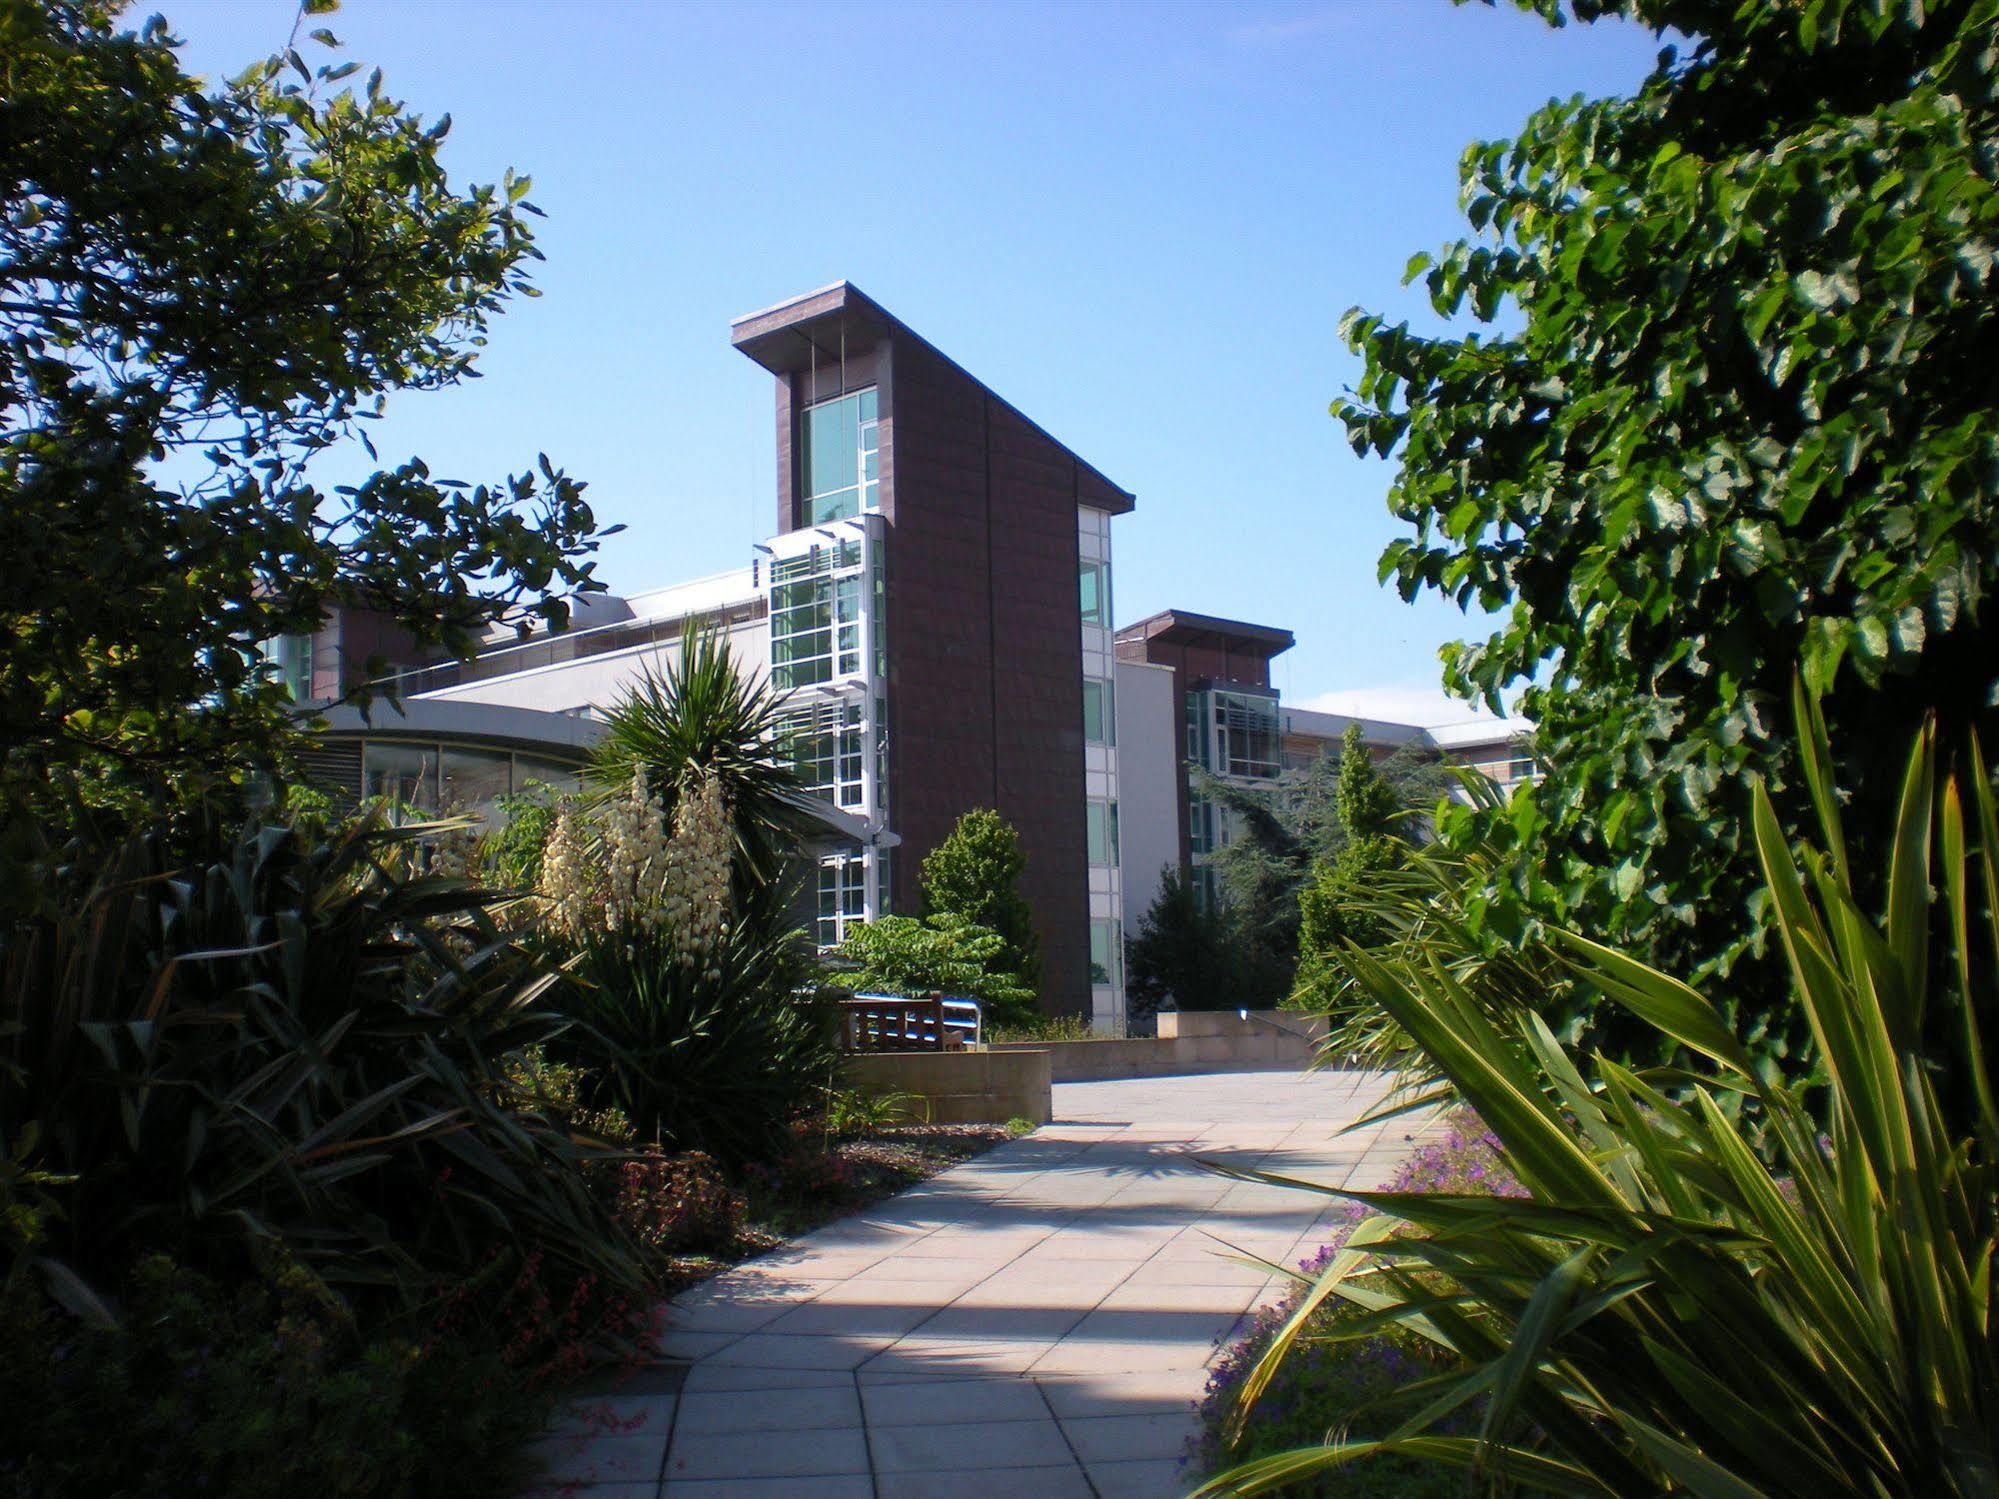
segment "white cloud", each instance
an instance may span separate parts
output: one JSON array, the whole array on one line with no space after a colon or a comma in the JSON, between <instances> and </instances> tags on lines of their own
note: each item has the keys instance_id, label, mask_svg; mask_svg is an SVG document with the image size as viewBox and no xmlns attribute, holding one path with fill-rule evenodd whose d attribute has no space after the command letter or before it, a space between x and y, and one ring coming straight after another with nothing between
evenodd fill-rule
<instances>
[{"instance_id":1,"label":"white cloud","mask_svg":"<svg viewBox=\"0 0 1999 1499\"><path fill-rule=\"evenodd\" d=\"M1327 692L1289 704L1307 710L1414 725L1426 728L1500 722L1484 708L1452 698L1436 687L1394 685Z\"/></svg>"}]
</instances>

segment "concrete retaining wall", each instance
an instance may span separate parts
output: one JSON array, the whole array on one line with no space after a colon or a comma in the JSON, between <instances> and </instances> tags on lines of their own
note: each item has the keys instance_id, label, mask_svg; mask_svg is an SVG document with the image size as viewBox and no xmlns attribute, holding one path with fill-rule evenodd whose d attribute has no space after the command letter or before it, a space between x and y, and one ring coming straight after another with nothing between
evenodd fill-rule
<instances>
[{"instance_id":1,"label":"concrete retaining wall","mask_svg":"<svg viewBox=\"0 0 1999 1499\"><path fill-rule=\"evenodd\" d=\"M1061 1082L1251 1070L1297 1070L1310 1065L1327 1028L1323 1020L1288 1011L1252 1011L1246 1020L1237 1011L1195 1012L1162 1013L1158 1018L1159 1036L1151 1038L1005 1043L994 1045L988 1054L1040 1051L1049 1053L1052 1081Z\"/></svg>"},{"instance_id":2,"label":"concrete retaining wall","mask_svg":"<svg viewBox=\"0 0 1999 1499\"><path fill-rule=\"evenodd\" d=\"M927 1102L929 1122L941 1124L1005 1123L1020 1117L1038 1125L1052 1120L1051 1065L1049 1048L1037 1044L975 1051L857 1053L842 1057L841 1068L844 1085L870 1094L897 1093L913 1095Z\"/></svg>"}]
</instances>

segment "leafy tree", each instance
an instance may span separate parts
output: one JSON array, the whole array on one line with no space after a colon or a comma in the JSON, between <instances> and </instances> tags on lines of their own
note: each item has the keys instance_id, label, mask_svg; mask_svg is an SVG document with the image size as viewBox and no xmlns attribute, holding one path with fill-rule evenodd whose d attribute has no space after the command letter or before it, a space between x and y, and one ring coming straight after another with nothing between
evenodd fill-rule
<instances>
[{"instance_id":1,"label":"leafy tree","mask_svg":"<svg viewBox=\"0 0 1999 1499\"><path fill-rule=\"evenodd\" d=\"M1373 947L1385 934L1380 924L1361 907L1374 892L1381 874L1402 865L1407 842L1394 830L1394 820L1401 811L1395 789L1378 769L1362 740L1358 725L1348 725L1338 766L1335 807L1346 836L1330 860L1317 860L1299 897L1299 991L1314 992L1321 958L1350 942Z\"/></svg>"},{"instance_id":2,"label":"leafy tree","mask_svg":"<svg viewBox=\"0 0 1999 1499\"><path fill-rule=\"evenodd\" d=\"M1521 868L1486 892L1488 921L1515 935L1547 920L1582 929L1695 979L1740 968L1729 987L1751 1012L1787 1007L1747 841L1749 790L1761 780L1794 834L1805 806L1780 707L1799 661L1842 747L1841 782L1852 788L1857 870L1882 871L1900 729L1932 710L1950 744L1969 726L1993 734L1999 642L1986 600L1999 547L1999 313L1993 255L1999 240L1999 12L1989 0L1896 4L1520 0L1552 24L1619 16L1683 35L1633 97L1551 102L1512 140L1474 144L1462 161L1463 205L1474 235L1410 263L1440 316L1470 315L1486 329L1432 338L1355 310L1343 326L1366 371L1335 408L1357 451L1399 458L1389 504L1413 529L1381 562L1406 598L1429 589L1506 615L1487 640L1445 650L1448 687L1493 704L1519 683L1548 768L1542 785L1519 792L1498 825L1522 854Z\"/></svg>"},{"instance_id":3,"label":"leafy tree","mask_svg":"<svg viewBox=\"0 0 1999 1499\"><path fill-rule=\"evenodd\" d=\"M1153 1015L1169 1007L1183 1011L1267 1007L1281 991L1257 983L1252 965L1244 963L1238 922L1230 905L1201 901L1191 883L1175 868L1163 870L1160 889L1127 944L1126 965L1128 1007L1134 1033L1150 1033Z\"/></svg>"},{"instance_id":4,"label":"leafy tree","mask_svg":"<svg viewBox=\"0 0 1999 1499\"><path fill-rule=\"evenodd\" d=\"M1454 783L1454 773L1432 753L1403 747L1377 765L1361 741L1359 725L1349 725L1340 756L1322 755L1300 775L1270 790L1240 787L1209 777L1204 790L1234 813L1238 832L1213 860L1232 930L1230 939L1259 1007L1277 1004L1291 992L1300 951L1302 902L1322 871L1346 857L1357 872L1384 863L1393 818L1433 809ZM1357 855L1346 852L1356 839L1373 840Z\"/></svg>"},{"instance_id":5,"label":"leafy tree","mask_svg":"<svg viewBox=\"0 0 1999 1499\"><path fill-rule=\"evenodd\" d=\"M1037 1017L1036 991L1004 968L1009 945L1001 934L948 910L924 917L888 916L854 929L835 955L855 966L828 975L832 984L850 991L919 996L933 992L979 1001L989 1024L1021 1026Z\"/></svg>"},{"instance_id":6,"label":"leafy tree","mask_svg":"<svg viewBox=\"0 0 1999 1499\"><path fill-rule=\"evenodd\" d=\"M1017 887L1026 862L1015 829L992 809L973 809L960 817L951 834L923 859L920 874L922 912L926 915L952 914L999 934L1005 946L994 954L992 972L1008 976L1030 989L1038 988L1040 973L1039 945L1030 908Z\"/></svg>"},{"instance_id":7,"label":"leafy tree","mask_svg":"<svg viewBox=\"0 0 1999 1499\"><path fill-rule=\"evenodd\" d=\"M491 319L513 295L530 295L527 179L454 190L439 159L449 117L430 125L383 91L379 73L352 87L353 61L312 68L292 49L215 86L187 74L163 19L122 30L118 0L0 0L0 551L9 559L9 587L0 607L0 789L52 811L51 776L90 804L153 808L284 765L296 729L286 690L255 654L259 642L315 630L336 602L382 611L413 638L466 656L495 619L565 620L568 595L593 589L594 520L577 484L550 465L475 486L437 477L417 458L329 491L307 477L316 456L364 432L391 392L440 390L468 376Z\"/></svg>"}]
</instances>

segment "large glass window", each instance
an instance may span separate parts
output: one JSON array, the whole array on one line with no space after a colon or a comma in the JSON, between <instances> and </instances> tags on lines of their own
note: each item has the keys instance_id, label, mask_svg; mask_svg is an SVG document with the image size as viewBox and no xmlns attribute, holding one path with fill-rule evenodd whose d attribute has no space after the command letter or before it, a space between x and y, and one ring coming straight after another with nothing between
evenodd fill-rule
<instances>
[{"instance_id":1,"label":"large glass window","mask_svg":"<svg viewBox=\"0 0 1999 1499\"><path fill-rule=\"evenodd\" d=\"M512 756L508 753L444 746L440 757L440 809L452 814L476 813L495 823L499 820L496 802L511 789Z\"/></svg>"},{"instance_id":2,"label":"large glass window","mask_svg":"<svg viewBox=\"0 0 1999 1499\"><path fill-rule=\"evenodd\" d=\"M798 556L777 559L772 565L771 622L772 681L781 691L829 681L836 675L854 675L862 671L860 543L852 539L836 546L816 547Z\"/></svg>"},{"instance_id":3,"label":"large glass window","mask_svg":"<svg viewBox=\"0 0 1999 1499\"><path fill-rule=\"evenodd\" d=\"M785 715L780 721L778 734L806 792L845 808L859 808L864 802L864 740L861 704L827 705Z\"/></svg>"},{"instance_id":4,"label":"large glass window","mask_svg":"<svg viewBox=\"0 0 1999 1499\"><path fill-rule=\"evenodd\" d=\"M363 797L385 799L397 808L433 814L437 810L439 751L438 746L368 742L363 747Z\"/></svg>"},{"instance_id":5,"label":"large glass window","mask_svg":"<svg viewBox=\"0 0 1999 1499\"><path fill-rule=\"evenodd\" d=\"M516 792L523 790L529 782L538 782L551 788L559 794L567 794L580 790L580 772L575 765L539 759L524 755L515 755L511 789Z\"/></svg>"},{"instance_id":6,"label":"large glass window","mask_svg":"<svg viewBox=\"0 0 1999 1499\"><path fill-rule=\"evenodd\" d=\"M1092 800L1087 803L1087 823L1088 863L1096 865L1116 865L1118 861L1117 811L1115 802Z\"/></svg>"},{"instance_id":7,"label":"large glass window","mask_svg":"<svg viewBox=\"0 0 1999 1499\"><path fill-rule=\"evenodd\" d=\"M1114 918L1092 919L1090 926L1090 975L1092 985L1116 985L1122 964L1122 939L1120 923Z\"/></svg>"},{"instance_id":8,"label":"large glass window","mask_svg":"<svg viewBox=\"0 0 1999 1499\"><path fill-rule=\"evenodd\" d=\"M879 466L877 392L872 388L810 407L802 415L800 426L800 469L804 490L803 519L806 524L821 524L877 508Z\"/></svg>"},{"instance_id":9,"label":"large glass window","mask_svg":"<svg viewBox=\"0 0 1999 1499\"><path fill-rule=\"evenodd\" d=\"M1109 570L1105 563L1086 561L1080 564L1080 605L1082 618L1085 623L1106 627L1110 626L1112 617L1109 590Z\"/></svg>"},{"instance_id":10,"label":"large glass window","mask_svg":"<svg viewBox=\"0 0 1999 1499\"><path fill-rule=\"evenodd\" d=\"M861 853L832 855L821 861L819 867L817 916L815 933L817 944L822 948L836 947L843 942L851 929L865 922L865 864Z\"/></svg>"},{"instance_id":11,"label":"large glass window","mask_svg":"<svg viewBox=\"0 0 1999 1499\"><path fill-rule=\"evenodd\" d=\"M1083 686L1084 720L1085 741L1090 744L1115 745L1114 685L1108 681L1085 679Z\"/></svg>"}]
</instances>

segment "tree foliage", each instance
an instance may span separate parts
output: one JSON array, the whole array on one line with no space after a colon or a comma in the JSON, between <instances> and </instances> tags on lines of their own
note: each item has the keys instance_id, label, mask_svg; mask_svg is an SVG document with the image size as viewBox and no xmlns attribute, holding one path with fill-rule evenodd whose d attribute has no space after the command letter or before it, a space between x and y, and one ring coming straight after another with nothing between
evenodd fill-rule
<instances>
[{"instance_id":1,"label":"tree foliage","mask_svg":"<svg viewBox=\"0 0 1999 1499\"><path fill-rule=\"evenodd\" d=\"M1804 804L1780 709L1798 662L1834 726L1860 850L1880 848L1896 769L1880 727L1934 712L1949 743L1971 726L1993 734L1999 642L1986 596L1999 546L1999 316L1993 260L1999 237L1999 7L1993 0L1795 5L1708 0L1522 0L1552 23L1620 16L1684 36L1632 97L1551 102L1512 140L1474 144L1462 161L1463 205L1474 235L1410 263L1437 314L1488 326L1435 338L1355 310L1344 325L1366 373L1334 407L1357 451L1400 459L1389 503L1415 534L1390 546L1381 567L1407 598L1429 590L1505 615L1488 639L1445 650L1449 688L1494 704L1522 682L1548 775L1516 796L1498 828L1526 857L1516 876L1486 891L1486 919L1515 932L1547 919L1579 927L1697 977L1749 963L1731 987L1753 1009L1783 993L1746 842L1750 784L1764 777L1787 828L1799 828Z\"/></svg>"},{"instance_id":2,"label":"tree foliage","mask_svg":"<svg viewBox=\"0 0 1999 1499\"><path fill-rule=\"evenodd\" d=\"M144 807L281 763L293 722L285 689L256 659L259 641L316 630L336 602L382 611L414 639L466 655L497 618L565 620L567 595L592 589L593 518L577 484L548 463L480 485L438 477L415 458L329 491L308 478L315 457L364 433L393 391L443 389L469 376L491 319L513 295L532 295L526 178L455 190L439 156L450 117L428 123L383 91L380 72L353 86L354 61L311 67L291 49L215 86L187 74L163 19L122 30L115 0L0 0L0 549L9 559L9 591L0 606L0 728L7 788L31 795L51 773L77 781L86 800Z\"/></svg>"},{"instance_id":3,"label":"tree foliage","mask_svg":"<svg viewBox=\"0 0 1999 1499\"><path fill-rule=\"evenodd\" d=\"M829 974L830 982L852 992L919 996L935 992L979 1001L988 1024L1024 1025L1036 1017L1036 991L1004 967L1010 946L1002 935L948 910L925 917L886 916L854 929L836 955L854 967Z\"/></svg>"},{"instance_id":4,"label":"tree foliage","mask_svg":"<svg viewBox=\"0 0 1999 1499\"><path fill-rule=\"evenodd\" d=\"M1375 764L1361 737L1359 725L1348 725L1338 763L1335 803L1345 838L1330 859L1316 860L1299 894L1298 991L1316 991L1321 958L1338 951L1348 942L1371 948L1385 938L1387 929L1365 909L1383 873L1401 867L1407 844L1394 828L1394 820L1403 810L1394 787Z\"/></svg>"},{"instance_id":5,"label":"tree foliage","mask_svg":"<svg viewBox=\"0 0 1999 1499\"><path fill-rule=\"evenodd\" d=\"M1037 989L1040 975L1039 943L1030 908L1018 887L1026 862L1016 830L993 809L975 809L960 816L951 834L923 859L920 875L922 910L925 915L951 914L997 933L1006 945L995 954L992 972L1008 975L1029 989Z\"/></svg>"},{"instance_id":6,"label":"tree foliage","mask_svg":"<svg viewBox=\"0 0 1999 1499\"><path fill-rule=\"evenodd\" d=\"M1356 870L1385 865L1396 838L1388 831L1397 817L1430 812L1453 786L1453 772L1433 754L1403 746L1377 764L1361 740L1359 725L1349 724L1340 755L1323 754L1306 769L1271 788L1242 787L1208 776L1202 788L1232 815L1235 833L1213 858L1229 934L1227 938L1256 1007L1275 1006L1291 993L1301 950L1301 924L1306 898L1343 859Z\"/></svg>"},{"instance_id":7,"label":"tree foliage","mask_svg":"<svg viewBox=\"0 0 1999 1499\"><path fill-rule=\"evenodd\" d=\"M1159 890L1127 944L1126 969L1128 1009L1134 1034L1150 1033L1155 1015L1168 1008L1183 1011L1270 1007L1281 994L1254 963L1245 963L1238 923L1227 905L1202 901L1191 883L1176 869L1164 870Z\"/></svg>"}]
</instances>

